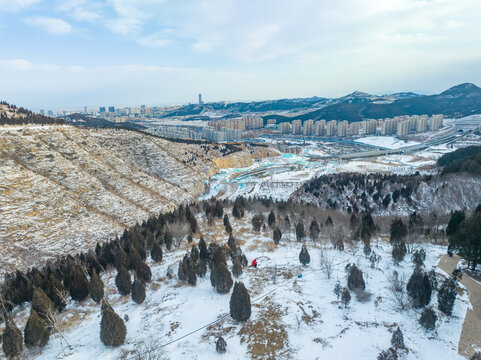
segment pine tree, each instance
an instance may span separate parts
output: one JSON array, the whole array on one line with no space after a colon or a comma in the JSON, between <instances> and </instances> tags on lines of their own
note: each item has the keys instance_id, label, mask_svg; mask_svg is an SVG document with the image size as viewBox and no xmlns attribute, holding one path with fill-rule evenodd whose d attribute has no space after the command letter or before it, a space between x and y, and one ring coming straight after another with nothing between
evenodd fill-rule
<instances>
[{"instance_id":1,"label":"pine tree","mask_svg":"<svg viewBox=\"0 0 481 360\"><path fill-rule=\"evenodd\" d=\"M168 227L164 235L164 243L166 247L166 249L170 251L172 246L173 241L173 237Z\"/></svg>"},{"instance_id":2,"label":"pine tree","mask_svg":"<svg viewBox=\"0 0 481 360\"><path fill-rule=\"evenodd\" d=\"M161 248L160 244L156 241L154 240L151 251L151 257L154 262L161 262L163 257L162 249Z\"/></svg>"},{"instance_id":3,"label":"pine tree","mask_svg":"<svg viewBox=\"0 0 481 360\"><path fill-rule=\"evenodd\" d=\"M404 241L400 240L393 242L392 249L392 255L394 262L398 264L399 263L403 261L407 252L407 249Z\"/></svg>"},{"instance_id":4,"label":"pine tree","mask_svg":"<svg viewBox=\"0 0 481 360\"><path fill-rule=\"evenodd\" d=\"M426 258L426 254L423 248L419 250L415 250L412 254L412 259L414 263L417 267L422 267Z\"/></svg>"},{"instance_id":5,"label":"pine tree","mask_svg":"<svg viewBox=\"0 0 481 360\"><path fill-rule=\"evenodd\" d=\"M365 283L363 279L363 275L362 270L358 269L356 265L352 265L349 269L348 277L347 281L348 285L348 288L353 291L358 289L363 290L365 290Z\"/></svg>"},{"instance_id":6,"label":"pine tree","mask_svg":"<svg viewBox=\"0 0 481 360\"><path fill-rule=\"evenodd\" d=\"M198 248L193 244L191 250L190 255L193 261L196 262L199 258L199 252Z\"/></svg>"},{"instance_id":7,"label":"pine tree","mask_svg":"<svg viewBox=\"0 0 481 360\"><path fill-rule=\"evenodd\" d=\"M314 241L319 237L320 230L320 227L318 223L315 219L312 219L311 223L309 227L309 236L313 242Z\"/></svg>"},{"instance_id":8,"label":"pine tree","mask_svg":"<svg viewBox=\"0 0 481 360\"><path fill-rule=\"evenodd\" d=\"M397 349L404 348L404 344L403 335L399 327L393 332L393 334L391 340L391 344L393 348L397 350Z\"/></svg>"},{"instance_id":9,"label":"pine tree","mask_svg":"<svg viewBox=\"0 0 481 360\"><path fill-rule=\"evenodd\" d=\"M203 260L199 258L196 263L196 270L197 276L202 277L200 278L204 277L207 271L207 267L204 261L205 260Z\"/></svg>"},{"instance_id":10,"label":"pine tree","mask_svg":"<svg viewBox=\"0 0 481 360\"><path fill-rule=\"evenodd\" d=\"M437 319L437 316L432 307L426 307L422 312L419 321L422 326L427 330L433 330L435 327Z\"/></svg>"},{"instance_id":11,"label":"pine tree","mask_svg":"<svg viewBox=\"0 0 481 360\"><path fill-rule=\"evenodd\" d=\"M2 348L5 355L7 359L14 358L19 355L23 349L23 339L22 332L18 328L12 319L6 318L5 320L6 322L4 331L2 337Z\"/></svg>"},{"instance_id":12,"label":"pine tree","mask_svg":"<svg viewBox=\"0 0 481 360\"><path fill-rule=\"evenodd\" d=\"M103 344L107 346L112 346L116 347L123 344L126 336L126 329L125 325L123 321L115 312L111 306L104 301L102 304L102 310L101 308L102 317L100 327L100 338Z\"/></svg>"},{"instance_id":13,"label":"pine tree","mask_svg":"<svg viewBox=\"0 0 481 360\"><path fill-rule=\"evenodd\" d=\"M348 288L346 287L344 287L341 296L341 300L345 307L347 307L349 304L351 300L351 296Z\"/></svg>"},{"instance_id":14,"label":"pine tree","mask_svg":"<svg viewBox=\"0 0 481 360\"><path fill-rule=\"evenodd\" d=\"M97 303L99 303L102 299L104 295L104 284L95 270L96 269L93 269L89 284L89 293L91 298Z\"/></svg>"},{"instance_id":15,"label":"pine tree","mask_svg":"<svg viewBox=\"0 0 481 360\"><path fill-rule=\"evenodd\" d=\"M229 292L233 284L233 281L230 273L225 263L221 263L218 265L213 266L211 273L211 283L217 292L221 294L225 294Z\"/></svg>"},{"instance_id":16,"label":"pine tree","mask_svg":"<svg viewBox=\"0 0 481 360\"><path fill-rule=\"evenodd\" d=\"M185 275L183 260L180 260L178 268L178 272L177 274L179 281L183 282L186 281L187 277L186 273Z\"/></svg>"},{"instance_id":17,"label":"pine tree","mask_svg":"<svg viewBox=\"0 0 481 360\"><path fill-rule=\"evenodd\" d=\"M390 243L392 244L399 241L403 240L407 235L408 234L408 230L406 226L400 218L396 218L391 224L390 233Z\"/></svg>"},{"instance_id":18,"label":"pine tree","mask_svg":"<svg viewBox=\"0 0 481 360\"><path fill-rule=\"evenodd\" d=\"M146 292L144 283L141 281L136 277L132 285L132 299L135 303L139 304L143 303L146 297Z\"/></svg>"},{"instance_id":19,"label":"pine tree","mask_svg":"<svg viewBox=\"0 0 481 360\"><path fill-rule=\"evenodd\" d=\"M206 243L203 237L203 236L200 237L199 246L199 257L206 262L208 261L208 252Z\"/></svg>"},{"instance_id":20,"label":"pine tree","mask_svg":"<svg viewBox=\"0 0 481 360\"><path fill-rule=\"evenodd\" d=\"M438 306L439 310L449 316L452 315L453 308L457 293L456 290L457 282L454 277L450 277L450 278L444 281L440 288L438 292Z\"/></svg>"},{"instance_id":21,"label":"pine tree","mask_svg":"<svg viewBox=\"0 0 481 360\"><path fill-rule=\"evenodd\" d=\"M377 360L397 360L398 358L398 356L396 350L393 348L389 348L388 350L384 350L378 355Z\"/></svg>"},{"instance_id":22,"label":"pine tree","mask_svg":"<svg viewBox=\"0 0 481 360\"><path fill-rule=\"evenodd\" d=\"M130 261L128 256L124 249L120 246L117 246L116 253L115 264L115 268L118 269L122 267L126 268L124 269L129 269L130 267Z\"/></svg>"},{"instance_id":23,"label":"pine tree","mask_svg":"<svg viewBox=\"0 0 481 360\"><path fill-rule=\"evenodd\" d=\"M326 220L325 225L328 226L333 226L333 222L331 216L329 215Z\"/></svg>"},{"instance_id":24,"label":"pine tree","mask_svg":"<svg viewBox=\"0 0 481 360\"><path fill-rule=\"evenodd\" d=\"M251 313L251 306L249 293L242 282L236 282L230 299L230 314L233 319L238 321L243 322L247 321L250 317Z\"/></svg>"},{"instance_id":25,"label":"pine tree","mask_svg":"<svg viewBox=\"0 0 481 360\"><path fill-rule=\"evenodd\" d=\"M237 277L241 276L243 272L241 260L240 256L235 256L233 260L233 264L232 273L235 277Z\"/></svg>"},{"instance_id":26,"label":"pine tree","mask_svg":"<svg viewBox=\"0 0 481 360\"><path fill-rule=\"evenodd\" d=\"M465 215L464 211L454 211L450 219L446 228L446 235L450 236L455 234L458 230L460 226L460 225L465 219Z\"/></svg>"},{"instance_id":27,"label":"pine tree","mask_svg":"<svg viewBox=\"0 0 481 360\"><path fill-rule=\"evenodd\" d=\"M282 237L282 235L281 231L278 226L275 226L273 232L273 240L276 245L278 245Z\"/></svg>"},{"instance_id":28,"label":"pine tree","mask_svg":"<svg viewBox=\"0 0 481 360\"><path fill-rule=\"evenodd\" d=\"M310 256L307 249L305 244L302 245L301 251L299 255L299 262L305 266L310 263Z\"/></svg>"},{"instance_id":29,"label":"pine tree","mask_svg":"<svg viewBox=\"0 0 481 360\"><path fill-rule=\"evenodd\" d=\"M260 231L262 224L263 226L263 221L260 215L256 214L253 217L251 222L252 224L253 231L258 232Z\"/></svg>"},{"instance_id":30,"label":"pine tree","mask_svg":"<svg viewBox=\"0 0 481 360\"><path fill-rule=\"evenodd\" d=\"M24 332L24 341L27 348L38 347L43 347L48 343L50 335L48 327L46 322L37 314L35 310L31 310L30 316L25 327Z\"/></svg>"},{"instance_id":31,"label":"pine tree","mask_svg":"<svg viewBox=\"0 0 481 360\"><path fill-rule=\"evenodd\" d=\"M413 307L420 308L425 306L429 304L431 298L431 294L432 290L428 275L423 272L420 268L416 268L410 278L407 285L407 291L412 303Z\"/></svg>"},{"instance_id":32,"label":"pine tree","mask_svg":"<svg viewBox=\"0 0 481 360\"><path fill-rule=\"evenodd\" d=\"M218 337L220 338L216 341L216 349L217 353L222 354L226 352L226 349L227 345L225 341L222 337Z\"/></svg>"},{"instance_id":33,"label":"pine tree","mask_svg":"<svg viewBox=\"0 0 481 360\"><path fill-rule=\"evenodd\" d=\"M231 251L234 251L236 247L236 243L235 238L231 235L230 234L227 244L228 246Z\"/></svg>"},{"instance_id":34,"label":"pine tree","mask_svg":"<svg viewBox=\"0 0 481 360\"><path fill-rule=\"evenodd\" d=\"M126 296L130 294L131 292L131 277L127 269L120 267L118 270L115 280L115 283L118 290L121 295Z\"/></svg>"},{"instance_id":35,"label":"pine tree","mask_svg":"<svg viewBox=\"0 0 481 360\"><path fill-rule=\"evenodd\" d=\"M273 211L274 210L271 210L268 216L268 225L271 229L275 225L276 221L275 215Z\"/></svg>"},{"instance_id":36,"label":"pine tree","mask_svg":"<svg viewBox=\"0 0 481 360\"><path fill-rule=\"evenodd\" d=\"M67 261L67 271L64 280L64 284L71 296L73 300L80 301L85 300L88 296L88 280L86 276L81 267L73 261L70 257Z\"/></svg>"},{"instance_id":37,"label":"pine tree","mask_svg":"<svg viewBox=\"0 0 481 360\"><path fill-rule=\"evenodd\" d=\"M64 294L66 290L64 286L60 280L55 277L53 273L50 273L47 278L47 282L46 282L44 290L47 295L53 302L56 310L61 311L65 308L67 304Z\"/></svg>"},{"instance_id":38,"label":"pine tree","mask_svg":"<svg viewBox=\"0 0 481 360\"><path fill-rule=\"evenodd\" d=\"M138 277L142 282L146 283L151 281L152 275L150 267L143 261L141 261L139 265L136 267L135 272Z\"/></svg>"},{"instance_id":39,"label":"pine tree","mask_svg":"<svg viewBox=\"0 0 481 360\"><path fill-rule=\"evenodd\" d=\"M306 234L305 235L304 225L302 221L299 221L296 225L296 235L297 241L301 241L305 238Z\"/></svg>"},{"instance_id":40,"label":"pine tree","mask_svg":"<svg viewBox=\"0 0 481 360\"><path fill-rule=\"evenodd\" d=\"M134 270L138 269L143 261L142 258L136 248L132 245L130 246L129 247L128 256L129 258L130 266L129 270Z\"/></svg>"},{"instance_id":41,"label":"pine tree","mask_svg":"<svg viewBox=\"0 0 481 360\"><path fill-rule=\"evenodd\" d=\"M34 291L31 305L31 309L35 311L50 327L53 321L52 316L54 316L55 312L53 303L43 290L36 288Z\"/></svg>"}]
</instances>

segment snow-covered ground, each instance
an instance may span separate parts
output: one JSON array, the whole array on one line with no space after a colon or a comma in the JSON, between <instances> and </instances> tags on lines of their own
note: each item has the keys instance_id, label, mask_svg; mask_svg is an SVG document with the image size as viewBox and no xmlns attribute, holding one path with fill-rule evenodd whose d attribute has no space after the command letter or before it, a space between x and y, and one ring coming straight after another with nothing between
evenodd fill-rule
<instances>
[{"instance_id":1,"label":"snow-covered ground","mask_svg":"<svg viewBox=\"0 0 481 360\"><path fill-rule=\"evenodd\" d=\"M373 136L371 137L364 137L355 141L383 148L392 149L397 149L403 147L417 145L420 143L413 141L407 141L399 139L395 137L389 136Z\"/></svg>"},{"instance_id":2,"label":"snow-covered ground","mask_svg":"<svg viewBox=\"0 0 481 360\"><path fill-rule=\"evenodd\" d=\"M101 276L107 287L107 297L121 318L128 316L126 343L119 348L107 348L100 341L100 306L90 300L69 305L60 317L65 328L63 346L59 336L55 334L41 353L27 353L27 358L44 359L115 359L122 355L127 359L133 358L130 351L146 351L155 347L162 359L345 359L373 360L381 350L389 349L392 332L399 326L403 333L407 352L404 359L464 359L456 351L464 317L469 303L465 290L456 300L453 317L440 316L435 330L426 332L418 322L420 311L412 309L399 311L392 296L388 276L395 270L409 278L414 268L409 256L399 265L394 265L390 253L391 247L379 238L372 243L372 249L383 258L376 268L372 268L359 245L341 252L333 249L327 242L308 245L311 261L306 268L299 264L298 255L302 244L294 240L294 234L284 235L279 245L274 247L270 232L251 233L250 218L237 222L231 219L236 239L249 260L259 258L259 268L246 268L238 280L245 284L251 296L252 315L245 324L236 323L229 316L207 328L202 327L229 313L230 294L218 295L210 285L209 273L193 287L165 278L169 265L177 269L178 262L185 253L185 248L167 252L161 264L150 264L154 280L148 285L146 301L140 305L135 304L130 297L122 297L116 292L114 282L115 270ZM354 263L363 271L367 291L372 294L369 301L361 304L352 293L351 304L346 309L338 303L333 291L336 281L346 286L344 267L348 263ZM446 251L443 246L426 245L425 270L430 271ZM215 227L202 229L207 241L227 242L227 236L222 230L221 220L217 220ZM320 266L321 246L325 257L333 261L334 269L330 280ZM215 353L215 342L220 334L227 340L227 353L222 356ZM29 305L16 313L17 325L23 329L29 310ZM437 313L437 295L434 291L431 301ZM200 330L182 339L181 337L199 328ZM275 281L273 276L275 269L277 274ZM446 275L437 269L439 275Z\"/></svg>"}]
</instances>

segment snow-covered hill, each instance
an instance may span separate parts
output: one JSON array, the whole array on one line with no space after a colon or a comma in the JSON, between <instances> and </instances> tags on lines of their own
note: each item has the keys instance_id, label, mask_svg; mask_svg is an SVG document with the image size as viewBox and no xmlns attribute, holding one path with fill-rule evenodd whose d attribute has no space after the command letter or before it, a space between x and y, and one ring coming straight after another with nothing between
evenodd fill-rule
<instances>
[{"instance_id":1,"label":"snow-covered hill","mask_svg":"<svg viewBox=\"0 0 481 360\"><path fill-rule=\"evenodd\" d=\"M125 228L179 204L184 201L194 199L203 189L204 181L220 170L215 161L230 156L231 150L219 145L175 143L138 132L112 129L81 129L70 126L19 125L15 126L0 126L0 273L11 271L16 268L25 269L57 255L84 250L93 246L99 241L111 239Z\"/></svg>"},{"instance_id":2,"label":"snow-covered hill","mask_svg":"<svg viewBox=\"0 0 481 360\"><path fill-rule=\"evenodd\" d=\"M179 282L175 276L170 280L165 276L169 267L176 269L179 261L191 247L184 241L180 248L166 253L161 264L150 263L154 279L147 287L147 300L139 306L130 298L118 295L114 282L115 269L101 276L107 287L107 297L117 313L126 320L127 333L126 344L118 348L106 348L99 339L100 321L100 306L90 300L80 303L71 303L61 315L64 339L55 334L41 353L27 352L26 357L36 359L244 359L346 359L373 360L381 350L389 349L392 333L398 326L403 333L406 350L402 352L405 360L452 359L464 359L457 352L457 346L469 298L461 285L452 316L448 318L437 310L435 291L430 302L440 317L434 331L425 331L418 322L420 311L410 308L400 310L394 298L389 277L395 271L409 279L414 267L409 255L398 265L393 264L390 247L380 236L372 241L371 248L381 259L374 267L362 251L362 244L357 243L343 251L334 250L327 239L308 244L311 261L308 266L302 266L297 258L302 244L294 240L296 235L285 233L278 247L273 244L270 231L251 233L250 215L236 222L231 218L234 236L249 260L258 258L259 268L244 268L243 274L236 280L244 282L250 294L252 305L252 315L246 323L238 323L228 316L230 294L218 295L210 285L209 272L193 287ZM350 304L346 307L339 302L333 290L337 281L346 286L345 266L349 263L356 264L363 272L367 292L371 294L367 301L358 301L353 292ZM209 227L201 215L198 219L207 242L226 243L228 235L223 231L222 220ZM427 256L424 267L427 271L434 269L446 247L425 244ZM222 356L215 353L215 342L220 335L227 341L227 353ZM26 307L15 312L18 327L23 328L30 309ZM332 273L329 278L320 260L332 262ZM440 270L436 270L440 279L447 275Z\"/></svg>"}]
</instances>

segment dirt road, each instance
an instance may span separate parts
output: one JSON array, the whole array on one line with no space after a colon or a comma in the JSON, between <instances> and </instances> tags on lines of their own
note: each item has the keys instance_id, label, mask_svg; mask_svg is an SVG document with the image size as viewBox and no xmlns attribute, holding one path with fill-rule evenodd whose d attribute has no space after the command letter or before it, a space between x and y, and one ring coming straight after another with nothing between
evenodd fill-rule
<instances>
[{"instance_id":1,"label":"dirt road","mask_svg":"<svg viewBox=\"0 0 481 360\"><path fill-rule=\"evenodd\" d=\"M469 358L477 349L481 349L481 285L466 274L464 272L461 282L470 291L469 299L472 305L472 309L468 309L464 321L460 338L458 345L458 352L463 355ZM440 260L438 264L439 268L449 274L455 269L460 258L460 257L454 254L452 258L445 254Z\"/></svg>"}]
</instances>

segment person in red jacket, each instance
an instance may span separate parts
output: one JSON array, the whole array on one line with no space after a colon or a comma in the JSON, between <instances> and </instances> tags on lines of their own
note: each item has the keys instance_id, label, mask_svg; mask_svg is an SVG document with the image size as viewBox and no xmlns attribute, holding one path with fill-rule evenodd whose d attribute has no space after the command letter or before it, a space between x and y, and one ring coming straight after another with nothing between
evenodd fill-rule
<instances>
[{"instance_id":1,"label":"person in red jacket","mask_svg":"<svg viewBox=\"0 0 481 360\"><path fill-rule=\"evenodd\" d=\"M257 264L257 259L254 259L252 262L251 266L257 268L258 262Z\"/></svg>"}]
</instances>

